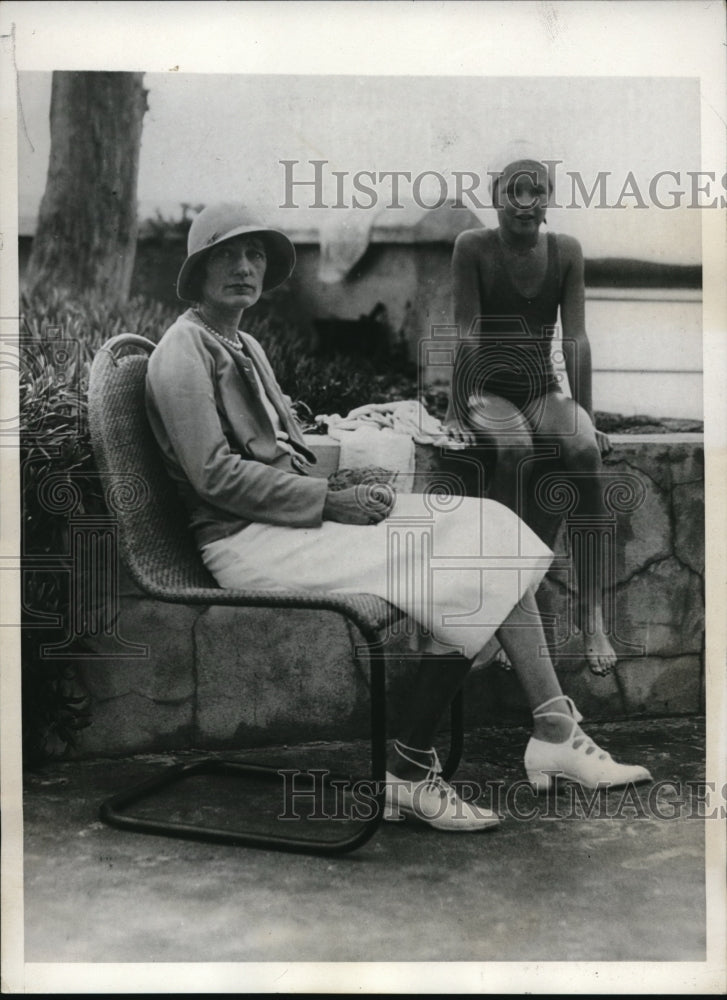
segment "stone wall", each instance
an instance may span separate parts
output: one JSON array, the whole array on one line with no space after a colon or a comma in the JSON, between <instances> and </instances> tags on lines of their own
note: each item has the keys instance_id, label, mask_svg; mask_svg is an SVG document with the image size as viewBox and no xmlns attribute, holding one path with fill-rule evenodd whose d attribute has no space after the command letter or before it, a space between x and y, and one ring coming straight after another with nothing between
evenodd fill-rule
<instances>
[{"instance_id":1,"label":"stone wall","mask_svg":"<svg viewBox=\"0 0 727 1000\"><path fill-rule=\"evenodd\" d=\"M602 679L591 674L581 658L579 637L568 634L563 608L571 586L563 570L552 570L539 595L542 610L557 617L555 632L559 646L554 660L565 690L575 699L584 715L601 718L634 715L664 715L702 712L704 699L704 466L702 445L694 442L695 435L655 437L617 437L614 452L605 460L605 471L633 477L644 486L643 500L638 496L614 517L615 549L613 643L620 660L612 676ZM523 703L511 674L501 692L503 713L509 706ZM562 527L555 547L556 555L565 555L565 531Z\"/></svg>"},{"instance_id":2,"label":"stone wall","mask_svg":"<svg viewBox=\"0 0 727 1000\"><path fill-rule=\"evenodd\" d=\"M90 755L192 747L237 747L310 739L362 736L367 732L367 669L350 652L357 639L343 618L330 612L173 606L145 598L127 581L122 587L118 634L148 647L146 656L134 659L102 658L85 662L82 669L93 700L92 725L83 732L80 753ZM568 625L568 608L573 589L566 560L558 559L538 595L541 610L552 617L550 633L561 683L589 719L700 713L704 707L704 538L703 447L700 435L616 436L605 470L622 485L614 500L613 532L615 540L614 641L621 658L612 676L593 676L583 661L580 642ZM527 711L513 671L492 665L473 671L466 685L468 723L527 721ZM408 654L407 637L401 634L392 640L388 683L393 727L416 662ZM432 448L418 447L416 489L422 489L441 475L442 459ZM320 441L320 475L336 467L337 445ZM565 555L566 524L554 544L556 557ZM103 656L104 641L96 640L96 651Z\"/></svg>"}]
</instances>

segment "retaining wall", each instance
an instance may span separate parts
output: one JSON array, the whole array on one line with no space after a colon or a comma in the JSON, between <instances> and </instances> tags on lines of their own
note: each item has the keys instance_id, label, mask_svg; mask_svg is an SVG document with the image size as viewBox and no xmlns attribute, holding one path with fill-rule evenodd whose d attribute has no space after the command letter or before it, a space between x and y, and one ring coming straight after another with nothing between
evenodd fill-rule
<instances>
[{"instance_id":1,"label":"retaining wall","mask_svg":"<svg viewBox=\"0 0 727 1000\"><path fill-rule=\"evenodd\" d=\"M350 626L332 612L173 606L145 598L126 580L121 585L120 635L147 645L147 655L135 659L105 658L103 642L95 644L101 659L83 662L82 671L92 699L92 725L82 733L80 754L112 754L189 747L237 747L319 738L349 738L366 734L368 706L366 668L352 656ZM566 562L558 558L537 596L543 613L550 616L550 640L555 643L555 663L564 688L587 717L601 719L698 713L703 711L704 663L704 526L703 447L701 435L628 436L613 436L614 450L606 461L606 472L622 485L614 493L612 525L615 559L613 640L621 658L613 674L604 678L592 675L583 660L579 636L573 635L567 617L573 589ZM466 710L469 723L527 720L525 703L513 672L495 664L471 672L466 689ZM415 667L404 635L392 639L388 679L392 728ZM425 488L448 465L434 448L418 447L416 489ZM337 445L318 439L321 476L330 473L337 465ZM565 556L567 521L554 542L556 556Z\"/></svg>"}]
</instances>

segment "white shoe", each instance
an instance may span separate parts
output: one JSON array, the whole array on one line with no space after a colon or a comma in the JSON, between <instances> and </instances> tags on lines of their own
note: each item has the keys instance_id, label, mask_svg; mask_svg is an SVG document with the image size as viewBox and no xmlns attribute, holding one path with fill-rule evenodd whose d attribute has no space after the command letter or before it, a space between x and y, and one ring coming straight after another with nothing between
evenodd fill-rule
<instances>
[{"instance_id":1,"label":"white shoe","mask_svg":"<svg viewBox=\"0 0 727 1000\"><path fill-rule=\"evenodd\" d=\"M571 698L560 696L544 703L533 712L533 718L545 716L568 718L572 723L572 729L568 738L562 743L552 743L531 737L526 749L524 763L528 778L537 791L547 791L556 776L575 781L588 788L602 786L613 787L653 780L651 774L644 766L619 764L583 732L578 724L582 719ZM559 711L541 711L555 701L565 701L571 714Z\"/></svg>"},{"instance_id":2,"label":"white shoe","mask_svg":"<svg viewBox=\"0 0 727 1000\"><path fill-rule=\"evenodd\" d=\"M406 816L413 817L439 830L465 832L481 831L499 825L499 817L492 811L462 800L452 786L441 778L441 767L436 752L431 750L432 762L423 781L408 781L399 778L391 772L386 772L386 790L384 819L390 821L402 820Z\"/></svg>"}]
</instances>

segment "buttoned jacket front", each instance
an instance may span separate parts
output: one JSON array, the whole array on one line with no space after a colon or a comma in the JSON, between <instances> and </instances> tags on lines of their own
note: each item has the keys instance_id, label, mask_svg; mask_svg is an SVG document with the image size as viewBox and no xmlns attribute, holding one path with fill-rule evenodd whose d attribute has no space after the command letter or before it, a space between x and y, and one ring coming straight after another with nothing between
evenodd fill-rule
<instances>
[{"instance_id":1,"label":"buttoned jacket front","mask_svg":"<svg viewBox=\"0 0 727 1000\"><path fill-rule=\"evenodd\" d=\"M146 386L147 415L168 472L177 483L199 545L230 534L254 521L296 527L319 527L327 490L326 480L307 476L306 469L316 459L306 446L288 397L283 394L261 345L250 335L241 334L244 350L237 350L204 328L192 310L187 310L166 332L150 357ZM280 445L262 399L255 371L289 438L293 454Z\"/></svg>"}]
</instances>

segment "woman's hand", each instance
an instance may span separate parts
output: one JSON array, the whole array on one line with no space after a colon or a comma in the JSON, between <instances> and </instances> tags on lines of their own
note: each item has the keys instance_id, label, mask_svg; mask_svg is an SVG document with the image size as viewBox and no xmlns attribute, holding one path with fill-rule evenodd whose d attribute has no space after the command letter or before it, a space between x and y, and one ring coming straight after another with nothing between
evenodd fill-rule
<instances>
[{"instance_id":1,"label":"woman's hand","mask_svg":"<svg viewBox=\"0 0 727 1000\"><path fill-rule=\"evenodd\" d=\"M377 524L388 516L393 508L396 497L395 490L387 483L366 483L340 490L328 492L323 510L323 519L349 524L366 525Z\"/></svg>"}]
</instances>

